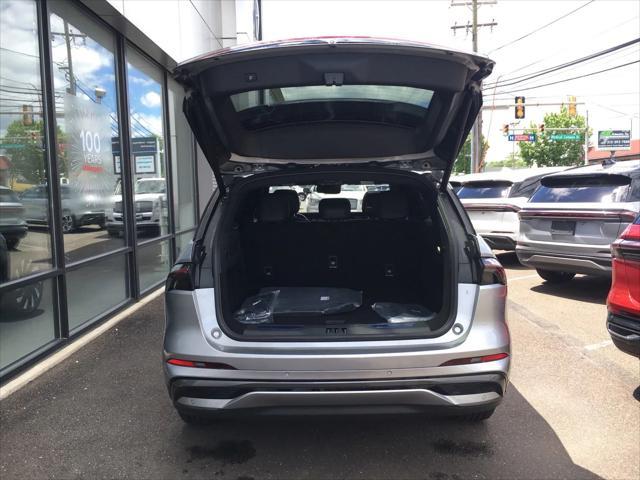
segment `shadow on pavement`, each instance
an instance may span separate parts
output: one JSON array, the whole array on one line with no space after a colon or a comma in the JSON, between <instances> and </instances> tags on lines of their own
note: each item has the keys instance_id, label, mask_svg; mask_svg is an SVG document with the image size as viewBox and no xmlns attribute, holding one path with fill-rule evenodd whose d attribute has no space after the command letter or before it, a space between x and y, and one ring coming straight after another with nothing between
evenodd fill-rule
<instances>
[{"instance_id":1,"label":"shadow on pavement","mask_svg":"<svg viewBox=\"0 0 640 480\"><path fill-rule=\"evenodd\" d=\"M512 385L505 400L491 419L479 424L412 416L244 418L223 420L211 427L194 427L183 424L170 404L163 378L160 356L162 333L162 298L154 301L15 394L0 403L0 470L3 480L29 478L151 478L207 479L358 478L364 479L417 478L433 480L546 478L595 479L599 477L575 464L551 427Z\"/></svg>"},{"instance_id":2,"label":"shadow on pavement","mask_svg":"<svg viewBox=\"0 0 640 480\"><path fill-rule=\"evenodd\" d=\"M611 279L606 277L586 276L577 276L573 279L565 283L557 284L542 281L542 283L531 288L535 292L544 294L557 296L572 300L604 305L606 304L606 300L611 284Z\"/></svg>"}]
</instances>

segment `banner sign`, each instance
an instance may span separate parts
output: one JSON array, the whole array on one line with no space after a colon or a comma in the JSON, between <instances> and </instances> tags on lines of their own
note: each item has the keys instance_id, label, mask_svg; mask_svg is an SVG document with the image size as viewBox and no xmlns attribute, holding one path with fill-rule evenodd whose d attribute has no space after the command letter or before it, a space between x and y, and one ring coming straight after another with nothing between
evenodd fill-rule
<instances>
[{"instance_id":1,"label":"banner sign","mask_svg":"<svg viewBox=\"0 0 640 480\"><path fill-rule=\"evenodd\" d=\"M113 189L113 171L110 110L105 106L67 93L64 100L64 123L67 147L65 153L68 172L69 183L75 190L110 193Z\"/></svg>"},{"instance_id":2,"label":"banner sign","mask_svg":"<svg viewBox=\"0 0 640 480\"><path fill-rule=\"evenodd\" d=\"M631 130L605 130L603 131L598 131L598 144L597 149L606 151L621 150L631 150Z\"/></svg>"}]
</instances>

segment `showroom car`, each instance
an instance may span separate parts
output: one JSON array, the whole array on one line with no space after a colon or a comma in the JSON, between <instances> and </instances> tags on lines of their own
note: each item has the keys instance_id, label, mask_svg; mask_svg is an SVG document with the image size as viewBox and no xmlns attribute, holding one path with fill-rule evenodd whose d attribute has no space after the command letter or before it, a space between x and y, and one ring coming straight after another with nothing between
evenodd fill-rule
<instances>
[{"instance_id":1,"label":"showroom car","mask_svg":"<svg viewBox=\"0 0 640 480\"><path fill-rule=\"evenodd\" d=\"M417 43L365 38L322 38L285 41L230 48L199 57L177 67L174 75L187 89L184 112L216 177L218 187L203 214L192 243L184 250L167 278L164 366L167 387L175 408L187 423L202 423L227 414L432 412L483 420L489 417L504 397L510 365L510 338L505 316L506 280L504 269L474 229L448 182L454 162L482 104L481 81L490 74L494 63L486 57ZM293 199L301 185L323 194L316 211L297 216ZM363 192L363 209L354 208L349 196L355 185ZM275 191L291 190L290 196Z\"/></svg>"},{"instance_id":2,"label":"showroom car","mask_svg":"<svg viewBox=\"0 0 640 480\"><path fill-rule=\"evenodd\" d=\"M28 227L24 215L24 207L16 193L8 187L0 186L0 232L3 236L7 247L10 251L16 249L21 239L25 237L28 231Z\"/></svg>"}]
</instances>

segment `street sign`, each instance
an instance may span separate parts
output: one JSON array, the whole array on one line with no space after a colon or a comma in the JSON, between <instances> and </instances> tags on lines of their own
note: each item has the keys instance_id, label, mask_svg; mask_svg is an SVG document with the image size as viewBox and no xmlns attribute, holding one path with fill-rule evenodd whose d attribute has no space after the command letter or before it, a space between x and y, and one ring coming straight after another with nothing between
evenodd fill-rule
<instances>
[{"instance_id":1,"label":"street sign","mask_svg":"<svg viewBox=\"0 0 640 480\"><path fill-rule=\"evenodd\" d=\"M580 134L578 133L555 133L550 135L550 139L553 140L557 141L568 140L580 140Z\"/></svg>"},{"instance_id":2,"label":"street sign","mask_svg":"<svg viewBox=\"0 0 640 480\"><path fill-rule=\"evenodd\" d=\"M508 137L508 141L529 142L535 142L536 140L536 135L537 134L534 133L530 134L509 134Z\"/></svg>"},{"instance_id":3,"label":"street sign","mask_svg":"<svg viewBox=\"0 0 640 480\"><path fill-rule=\"evenodd\" d=\"M598 144L597 149L606 151L623 150L630 150L631 134L631 130L605 130L603 131L598 131Z\"/></svg>"}]
</instances>

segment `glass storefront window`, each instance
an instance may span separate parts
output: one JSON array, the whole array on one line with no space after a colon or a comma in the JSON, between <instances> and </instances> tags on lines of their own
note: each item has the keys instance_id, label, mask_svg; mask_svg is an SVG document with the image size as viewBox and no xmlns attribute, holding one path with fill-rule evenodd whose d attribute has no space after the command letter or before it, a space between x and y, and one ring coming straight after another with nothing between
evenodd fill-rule
<instances>
[{"instance_id":1,"label":"glass storefront window","mask_svg":"<svg viewBox=\"0 0 640 480\"><path fill-rule=\"evenodd\" d=\"M61 183L62 225L67 262L74 262L124 246L123 230L115 227L122 224L122 195L117 187L121 181L117 95L115 79L115 38L105 29L82 14L66 1L52 1L49 5L53 12L50 19L52 62L56 100L55 104L58 140L62 150L58 153L58 167ZM116 216L121 222L112 222Z\"/></svg>"},{"instance_id":2,"label":"glass storefront window","mask_svg":"<svg viewBox=\"0 0 640 480\"><path fill-rule=\"evenodd\" d=\"M191 241L195 235L195 231L191 231L183 234L177 234L175 238L176 246L176 259L182 251Z\"/></svg>"},{"instance_id":3,"label":"glass storefront window","mask_svg":"<svg viewBox=\"0 0 640 480\"><path fill-rule=\"evenodd\" d=\"M195 226L196 218L196 203L194 183L195 165L193 160L194 154L194 140L188 123L182 111L184 95L184 88L170 78L168 84L169 108L169 118L171 134L171 154L173 189L174 217L176 232L188 229Z\"/></svg>"},{"instance_id":4,"label":"glass storefront window","mask_svg":"<svg viewBox=\"0 0 640 480\"><path fill-rule=\"evenodd\" d=\"M132 172L134 180L134 193L136 229L139 242L169 233L166 169L165 146L163 126L163 107L162 72L132 48L127 48L127 76L131 137L130 141Z\"/></svg>"},{"instance_id":5,"label":"glass storefront window","mask_svg":"<svg viewBox=\"0 0 640 480\"><path fill-rule=\"evenodd\" d=\"M55 338L54 323L55 319L53 297L53 287L51 279L32 283L26 286L0 294L0 309L2 316L0 323L0 371L12 363L29 354L46 344Z\"/></svg>"},{"instance_id":6,"label":"glass storefront window","mask_svg":"<svg viewBox=\"0 0 640 480\"><path fill-rule=\"evenodd\" d=\"M140 289L141 293L165 279L169 271L171 265L170 242L167 240L144 246L138 249L138 268Z\"/></svg>"},{"instance_id":7,"label":"glass storefront window","mask_svg":"<svg viewBox=\"0 0 640 480\"><path fill-rule=\"evenodd\" d=\"M125 275L126 268L125 257L121 255L113 255L102 260L93 262L67 273L68 310L69 314L69 329L73 330L91 319L95 318L122 303L127 299Z\"/></svg>"},{"instance_id":8,"label":"glass storefront window","mask_svg":"<svg viewBox=\"0 0 640 480\"><path fill-rule=\"evenodd\" d=\"M8 265L0 273L0 284L51 268L52 262L50 223L50 194L47 182L47 165L44 147L44 127L36 6L34 1L3 0L0 4L0 237L0 255L7 260Z\"/></svg>"}]
</instances>

